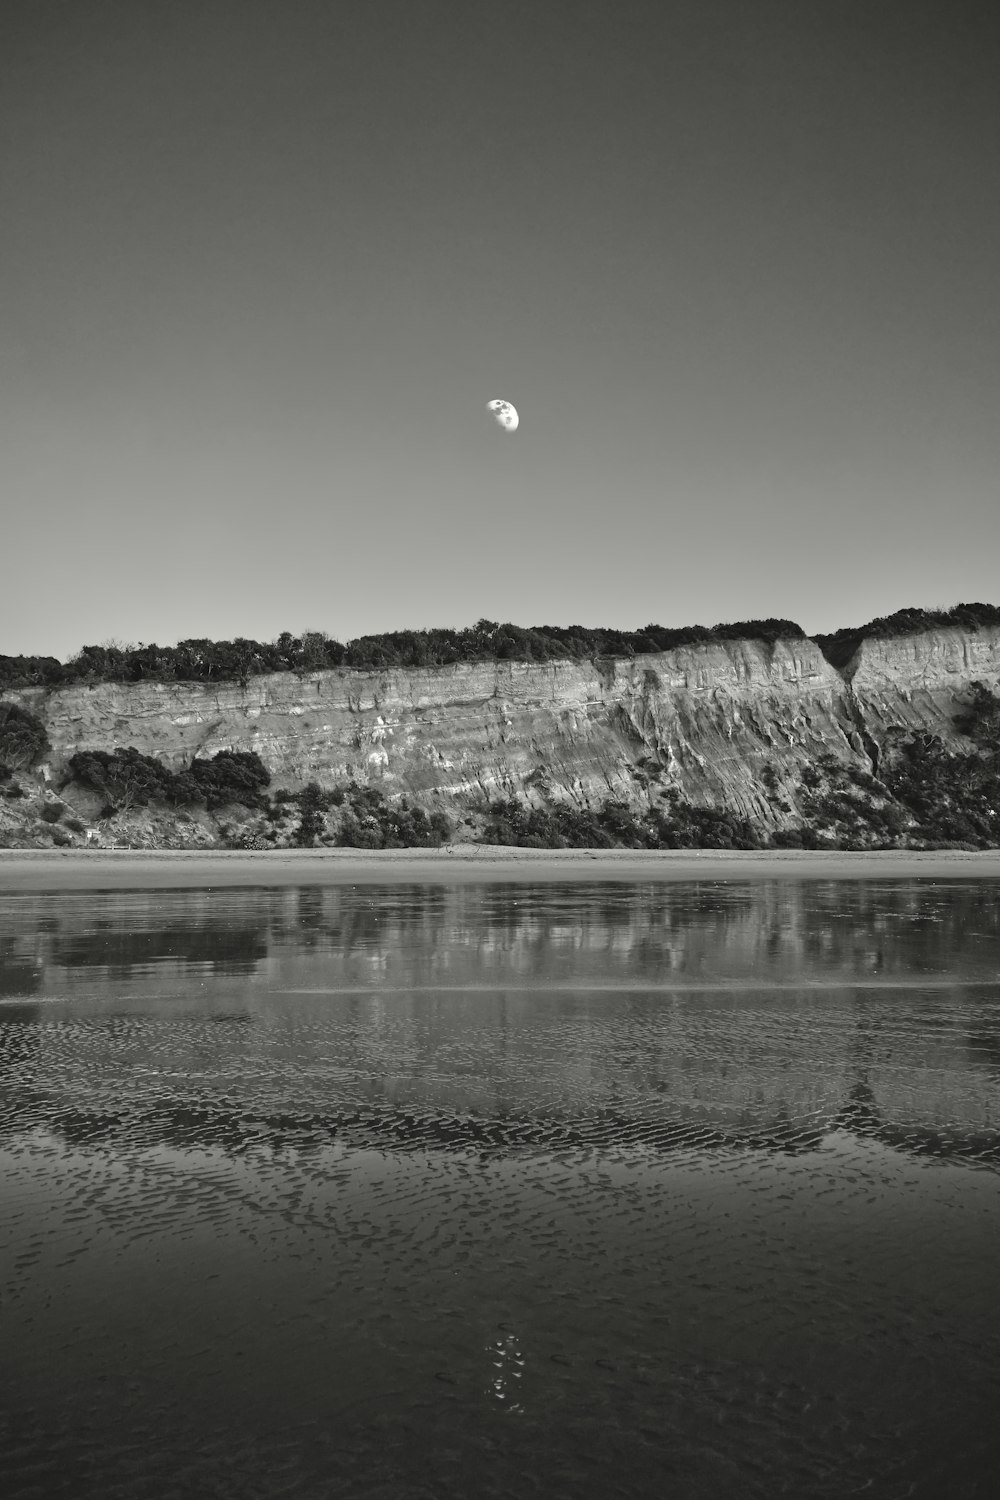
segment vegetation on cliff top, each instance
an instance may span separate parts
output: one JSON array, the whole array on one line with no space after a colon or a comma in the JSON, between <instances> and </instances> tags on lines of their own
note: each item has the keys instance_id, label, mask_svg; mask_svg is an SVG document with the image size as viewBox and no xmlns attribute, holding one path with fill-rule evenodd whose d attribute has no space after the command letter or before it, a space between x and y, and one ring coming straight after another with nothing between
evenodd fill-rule
<instances>
[{"instance_id":1,"label":"vegetation on cliff top","mask_svg":"<svg viewBox=\"0 0 1000 1500\"><path fill-rule=\"evenodd\" d=\"M944 628L961 628L973 631L984 626L1000 626L1000 606L983 603L959 603L948 609L903 608L886 617L878 617L861 626L845 627L834 632L813 637L829 662L838 669L844 667L864 640L891 638Z\"/></svg>"},{"instance_id":2,"label":"vegetation on cliff top","mask_svg":"<svg viewBox=\"0 0 1000 1500\"><path fill-rule=\"evenodd\" d=\"M241 637L231 641L185 640L175 646L106 644L85 646L65 664L50 656L0 656L0 689L106 682L247 682L250 677L277 672L303 673L338 668L366 671L496 661L540 662L630 656L719 641L805 639L805 633L795 621L767 619L670 628L654 624L632 631L574 625L522 627L483 619L463 630L447 628L393 632L359 637L344 644L316 630L296 636L286 631L269 644ZM842 668L865 638L896 636L949 626L970 629L1000 624L1000 605L960 603L945 611L912 608L813 638L832 665Z\"/></svg>"},{"instance_id":3,"label":"vegetation on cliff top","mask_svg":"<svg viewBox=\"0 0 1000 1500\"><path fill-rule=\"evenodd\" d=\"M305 632L300 638L285 631L271 644L240 638L233 641L185 640L174 646L105 644L85 647L66 664L52 657L0 656L0 689L102 682L245 682L252 676L278 672L302 673L335 668L366 670L430 667L501 660L532 662L620 657L664 651L687 645L716 641L750 639L767 641L805 637L801 627L790 621L775 619L672 628L652 624L638 631L547 626L526 628L484 620L465 630L445 628L364 636L344 644L318 632Z\"/></svg>"}]
</instances>

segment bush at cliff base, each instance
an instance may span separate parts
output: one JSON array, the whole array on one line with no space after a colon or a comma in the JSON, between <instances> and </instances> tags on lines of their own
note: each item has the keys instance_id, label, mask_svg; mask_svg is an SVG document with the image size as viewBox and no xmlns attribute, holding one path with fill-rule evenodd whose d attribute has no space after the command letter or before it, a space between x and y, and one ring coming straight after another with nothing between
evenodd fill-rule
<instances>
[{"instance_id":1,"label":"bush at cliff base","mask_svg":"<svg viewBox=\"0 0 1000 1500\"><path fill-rule=\"evenodd\" d=\"M727 811L694 806L684 801L674 790L664 794L665 808L635 812L623 801L611 799L591 810L557 803L543 808L525 806L514 799L501 799L490 802L481 838L485 844L543 848L619 848L652 849L722 848L750 849L763 847L763 839L750 823Z\"/></svg>"},{"instance_id":2,"label":"bush at cliff base","mask_svg":"<svg viewBox=\"0 0 1000 1500\"><path fill-rule=\"evenodd\" d=\"M209 760L195 759L187 769L174 773L157 759L140 753L135 747L118 747L111 752L92 750L77 752L68 761L69 777L105 797L109 811L149 805L154 800L178 807L204 801L210 810L232 802L255 808L265 805L264 792L270 782L270 775L255 752L220 751Z\"/></svg>"}]
</instances>

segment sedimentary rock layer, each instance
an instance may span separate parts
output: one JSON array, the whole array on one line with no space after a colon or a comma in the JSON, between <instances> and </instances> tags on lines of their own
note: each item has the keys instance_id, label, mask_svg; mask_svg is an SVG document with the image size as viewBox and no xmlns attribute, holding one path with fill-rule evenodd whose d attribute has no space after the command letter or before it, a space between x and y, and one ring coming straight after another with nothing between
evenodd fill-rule
<instances>
[{"instance_id":1,"label":"sedimentary rock layer","mask_svg":"<svg viewBox=\"0 0 1000 1500\"><path fill-rule=\"evenodd\" d=\"M295 788L314 780L329 788L350 779L378 783L386 795L405 794L430 806L486 795L596 802L613 795L639 808L673 785L693 803L720 805L762 822L774 822L776 798L760 784L765 762L773 767L779 788L793 789L803 768L823 752L869 769L895 725L953 736L952 714L972 680L1000 685L1000 631L948 629L884 641L866 640L843 672L833 668L810 639L715 642L630 658L534 663L501 662L370 672L343 669L306 674L272 674L240 684L153 683L81 685L7 693L43 720L51 741L50 772L58 780L74 751L133 746L175 768L223 749L254 750L271 772L274 785Z\"/></svg>"}]
</instances>

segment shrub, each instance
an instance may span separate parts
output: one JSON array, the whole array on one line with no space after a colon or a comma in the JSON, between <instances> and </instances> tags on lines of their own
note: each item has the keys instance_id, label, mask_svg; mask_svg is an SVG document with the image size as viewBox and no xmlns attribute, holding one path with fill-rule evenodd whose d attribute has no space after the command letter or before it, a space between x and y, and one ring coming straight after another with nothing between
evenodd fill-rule
<instances>
[{"instance_id":1,"label":"shrub","mask_svg":"<svg viewBox=\"0 0 1000 1500\"><path fill-rule=\"evenodd\" d=\"M429 824L432 835L438 845L449 842L453 835L453 825L445 813L437 809L430 815Z\"/></svg>"},{"instance_id":2,"label":"shrub","mask_svg":"<svg viewBox=\"0 0 1000 1500\"><path fill-rule=\"evenodd\" d=\"M220 837L225 847L234 850L260 851L269 849L273 846L260 834L254 831L232 829L229 825L224 825L220 830Z\"/></svg>"},{"instance_id":3,"label":"shrub","mask_svg":"<svg viewBox=\"0 0 1000 1500\"><path fill-rule=\"evenodd\" d=\"M444 813L438 810L429 815L423 807L412 805L405 796L396 804L389 804L377 787L362 787L353 781L346 786L324 793L314 784L299 794L303 809L303 821L299 828L308 836L310 825L306 820L311 807L317 819L319 807L338 809L334 840L341 847L367 848L438 847L452 837L452 825ZM326 826L320 819L317 834Z\"/></svg>"},{"instance_id":4,"label":"shrub","mask_svg":"<svg viewBox=\"0 0 1000 1500\"><path fill-rule=\"evenodd\" d=\"M39 810L41 818L48 823L58 823L65 809L61 803L45 802Z\"/></svg>"},{"instance_id":5,"label":"shrub","mask_svg":"<svg viewBox=\"0 0 1000 1500\"><path fill-rule=\"evenodd\" d=\"M0 758L7 767L15 769L30 769L50 747L45 727L38 718L16 704L0 702Z\"/></svg>"},{"instance_id":6,"label":"shrub","mask_svg":"<svg viewBox=\"0 0 1000 1500\"><path fill-rule=\"evenodd\" d=\"M84 834L86 830L84 823L79 819L75 817L70 817L65 819L65 827L75 833L80 834Z\"/></svg>"},{"instance_id":7,"label":"shrub","mask_svg":"<svg viewBox=\"0 0 1000 1500\"><path fill-rule=\"evenodd\" d=\"M175 794L176 800L194 800L199 795L203 796L210 810L231 801L251 807L264 805L263 794L270 782L270 775L256 753L224 750L215 754L211 760L194 759L187 774L193 784L194 796L188 795L187 784L180 795Z\"/></svg>"},{"instance_id":8,"label":"shrub","mask_svg":"<svg viewBox=\"0 0 1000 1500\"><path fill-rule=\"evenodd\" d=\"M142 754L133 747L118 747L112 753L98 750L78 752L69 758L68 767L72 778L96 791L107 799L104 817L133 806L145 806L151 801L161 801L177 806L204 800L210 810L231 802L253 807L264 805L263 793L270 780L269 774L255 752L220 751L210 759L195 759L187 770L174 773L157 759Z\"/></svg>"},{"instance_id":9,"label":"shrub","mask_svg":"<svg viewBox=\"0 0 1000 1500\"><path fill-rule=\"evenodd\" d=\"M1000 847L1000 754L995 750L946 750L939 738L920 735L895 746L882 769L883 778L897 802L908 812L913 824L913 835L923 841L945 841L952 846L968 843L980 847Z\"/></svg>"},{"instance_id":10,"label":"shrub","mask_svg":"<svg viewBox=\"0 0 1000 1500\"><path fill-rule=\"evenodd\" d=\"M90 788L106 798L106 807L101 817L112 815L115 810L147 805L151 799L169 800L174 776L158 759L143 755L133 747L124 748L118 747L112 753L98 750L77 752L68 760L68 769L72 779Z\"/></svg>"},{"instance_id":11,"label":"shrub","mask_svg":"<svg viewBox=\"0 0 1000 1500\"><path fill-rule=\"evenodd\" d=\"M371 821L362 824L353 814L347 813L341 822L337 837L337 844L342 847L365 848L373 849L383 847L383 840L377 825Z\"/></svg>"},{"instance_id":12,"label":"shrub","mask_svg":"<svg viewBox=\"0 0 1000 1500\"><path fill-rule=\"evenodd\" d=\"M323 791L314 780L308 784L297 797L301 813L300 822L291 835L292 846L308 848L313 847L317 839L325 829L322 814L325 800Z\"/></svg>"},{"instance_id":13,"label":"shrub","mask_svg":"<svg viewBox=\"0 0 1000 1500\"><path fill-rule=\"evenodd\" d=\"M980 681L974 681L969 686L966 703L953 718L958 731L971 739L982 748L994 751L1000 744L1000 696L989 689Z\"/></svg>"},{"instance_id":14,"label":"shrub","mask_svg":"<svg viewBox=\"0 0 1000 1500\"><path fill-rule=\"evenodd\" d=\"M684 801L674 789L662 793L666 806L662 809L634 812L620 800L608 799L596 809L579 809L557 803L541 809L526 807L514 799L498 800L490 803L482 837L484 843L547 848L572 847L672 849L712 847L721 848L760 848L760 836L749 822L725 810L695 807Z\"/></svg>"}]
</instances>

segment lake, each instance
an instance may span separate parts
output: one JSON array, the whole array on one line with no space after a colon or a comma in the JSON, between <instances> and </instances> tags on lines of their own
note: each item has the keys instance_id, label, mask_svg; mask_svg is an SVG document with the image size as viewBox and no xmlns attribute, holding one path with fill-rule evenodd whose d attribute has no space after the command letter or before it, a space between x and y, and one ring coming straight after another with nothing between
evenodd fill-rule
<instances>
[{"instance_id":1,"label":"lake","mask_svg":"<svg viewBox=\"0 0 1000 1500\"><path fill-rule=\"evenodd\" d=\"M993 1496L1000 1448L994 1433L1000 1386L1000 881L786 880L752 882L412 884L0 895L0 1489L6 1500L316 1497L446 1500L486 1497L818 1497Z\"/></svg>"}]
</instances>

